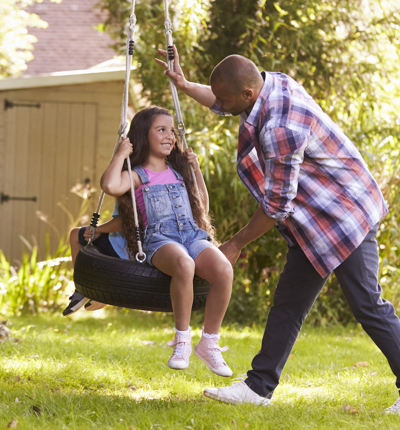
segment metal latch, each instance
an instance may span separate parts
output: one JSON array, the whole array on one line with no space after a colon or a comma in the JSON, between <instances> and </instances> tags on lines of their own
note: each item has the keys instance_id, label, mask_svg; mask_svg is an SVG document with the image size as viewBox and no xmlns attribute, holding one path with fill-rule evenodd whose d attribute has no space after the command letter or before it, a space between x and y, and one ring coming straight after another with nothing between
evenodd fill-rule
<instances>
[{"instance_id":1,"label":"metal latch","mask_svg":"<svg viewBox=\"0 0 400 430\"><path fill-rule=\"evenodd\" d=\"M1 204L10 200L20 200L37 201L37 197L12 197L1 192L0 197L0 202Z\"/></svg>"}]
</instances>

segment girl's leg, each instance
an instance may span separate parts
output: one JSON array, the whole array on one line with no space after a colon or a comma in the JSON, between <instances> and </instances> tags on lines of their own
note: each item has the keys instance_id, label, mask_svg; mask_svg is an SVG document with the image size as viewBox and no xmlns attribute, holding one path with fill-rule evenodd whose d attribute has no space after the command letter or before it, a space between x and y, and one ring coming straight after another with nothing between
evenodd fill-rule
<instances>
[{"instance_id":1,"label":"girl's leg","mask_svg":"<svg viewBox=\"0 0 400 430\"><path fill-rule=\"evenodd\" d=\"M210 288L206 302L204 328L205 332L211 334L218 334L222 321L229 303L232 290L233 274L233 269L231 264L221 251L214 247L210 247L203 250L195 259L195 271L198 276L206 280L210 283Z\"/></svg>"},{"instance_id":2,"label":"girl's leg","mask_svg":"<svg viewBox=\"0 0 400 430\"><path fill-rule=\"evenodd\" d=\"M185 249L178 245L170 243L163 246L156 251L152 259L152 264L158 269L164 273L172 277L170 290L171 298L175 321L175 326L178 331L188 331L193 300L193 280L195 268L194 262Z\"/></svg>"},{"instance_id":3,"label":"girl's leg","mask_svg":"<svg viewBox=\"0 0 400 430\"><path fill-rule=\"evenodd\" d=\"M175 321L175 337L173 341L168 342L168 346L175 346L174 351L168 362L168 366L173 369L179 370L186 369L189 364L189 358L192 351L191 342L191 335L189 325L193 299L193 292L194 262L185 249L176 244L166 244L159 249L154 255L152 259L152 264L161 271L172 276L170 290L171 298Z\"/></svg>"},{"instance_id":4,"label":"girl's leg","mask_svg":"<svg viewBox=\"0 0 400 430\"><path fill-rule=\"evenodd\" d=\"M231 264L223 254L216 247L210 247L203 250L195 260L196 274L205 279L211 284L206 303L205 321L201 339L195 350L195 355L203 361L209 368L213 372L221 376L228 377L232 376L232 371L224 360L221 352L229 349L226 347L221 349L219 346L219 330L228 305L231 294L233 277L233 270Z\"/></svg>"}]
</instances>

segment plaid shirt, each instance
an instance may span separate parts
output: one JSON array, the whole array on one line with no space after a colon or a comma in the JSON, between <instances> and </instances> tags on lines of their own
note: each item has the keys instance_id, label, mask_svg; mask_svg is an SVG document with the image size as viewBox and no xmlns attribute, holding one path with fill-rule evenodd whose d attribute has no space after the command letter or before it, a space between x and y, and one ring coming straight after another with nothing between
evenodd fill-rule
<instances>
[{"instance_id":1,"label":"plaid shirt","mask_svg":"<svg viewBox=\"0 0 400 430\"><path fill-rule=\"evenodd\" d=\"M266 215L277 220L276 227L289 244L298 243L321 277L325 277L346 259L361 243L369 231L388 211L380 190L357 149L336 124L322 110L302 86L288 76L281 73L262 72L264 85L249 116L244 112L240 117L237 165L239 177L259 203ZM215 105L210 109L217 114L226 115L219 106Z\"/></svg>"}]
</instances>

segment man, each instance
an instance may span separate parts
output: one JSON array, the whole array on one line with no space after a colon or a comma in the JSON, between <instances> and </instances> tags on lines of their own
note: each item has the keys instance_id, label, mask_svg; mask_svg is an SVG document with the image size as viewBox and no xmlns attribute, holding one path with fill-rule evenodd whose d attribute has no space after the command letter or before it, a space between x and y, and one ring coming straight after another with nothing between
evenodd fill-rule
<instances>
[{"instance_id":1,"label":"man","mask_svg":"<svg viewBox=\"0 0 400 430\"><path fill-rule=\"evenodd\" d=\"M380 219L388 213L382 194L356 147L321 109L302 86L286 75L279 73L259 72L254 63L244 57L236 55L228 56L215 67L210 78L210 87L186 81L179 64L178 53L174 47L175 55L174 71L169 71L165 61L155 60L165 68L164 74L173 80L178 89L218 114L240 115L237 167L240 178L259 203L259 207L247 225L220 247L232 264L236 262L242 248L275 226L288 243L287 260L275 291L274 302L269 314L260 352L254 358L246 380L229 387L206 389L204 393L207 397L230 403L248 403L268 405L304 320L330 274L334 272L357 320L384 354L397 378L396 385L400 390L400 323L391 304L380 297L381 289L377 279L379 260L375 237ZM400 398L386 411L400 413ZM166 51L158 50L159 54L166 58Z\"/></svg>"}]
</instances>

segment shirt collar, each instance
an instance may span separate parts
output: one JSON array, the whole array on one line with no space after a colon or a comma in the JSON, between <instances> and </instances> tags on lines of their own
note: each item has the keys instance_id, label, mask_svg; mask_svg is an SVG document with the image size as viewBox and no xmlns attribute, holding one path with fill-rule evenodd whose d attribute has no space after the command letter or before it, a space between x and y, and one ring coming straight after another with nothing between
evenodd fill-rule
<instances>
[{"instance_id":1,"label":"shirt collar","mask_svg":"<svg viewBox=\"0 0 400 430\"><path fill-rule=\"evenodd\" d=\"M264 81L263 86L253 107L249 115L245 112L240 115L242 120L255 127L258 125L260 114L265 103L269 95L272 88L272 76L268 73L262 70L261 75Z\"/></svg>"}]
</instances>

